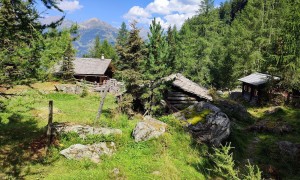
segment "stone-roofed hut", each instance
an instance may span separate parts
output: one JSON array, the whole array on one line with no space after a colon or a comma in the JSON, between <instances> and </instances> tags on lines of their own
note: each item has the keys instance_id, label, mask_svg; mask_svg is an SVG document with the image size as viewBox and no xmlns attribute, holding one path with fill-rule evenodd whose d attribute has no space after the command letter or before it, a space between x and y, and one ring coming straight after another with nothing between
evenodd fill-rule
<instances>
[{"instance_id":1,"label":"stone-roofed hut","mask_svg":"<svg viewBox=\"0 0 300 180\"><path fill-rule=\"evenodd\" d=\"M173 74L169 76L164 78L164 80L173 82L170 84L172 85L171 89L167 91L165 99L168 105L174 107L179 110L183 109L191 105L201 101L211 101L213 100L211 96L209 95L209 91L205 88L183 76L182 74L178 73L177 74Z\"/></svg>"},{"instance_id":2,"label":"stone-roofed hut","mask_svg":"<svg viewBox=\"0 0 300 180\"><path fill-rule=\"evenodd\" d=\"M115 69L113 65L112 64L111 59L104 59L104 57L100 58L102 59L96 58L77 58L73 61L74 67L74 77L77 79L83 79L87 81L100 83L98 84L102 85L104 81L110 79L113 75L115 71ZM56 68L55 72L59 74L61 69L61 65L62 61Z\"/></svg>"},{"instance_id":3,"label":"stone-roofed hut","mask_svg":"<svg viewBox=\"0 0 300 180\"><path fill-rule=\"evenodd\" d=\"M264 94L266 93L265 90L267 83L276 82L280 80L280 78L275 76L272 76L268 74L259 73L255 72L257 73L254 73L239 79L238 80L242 82L242 93L243 97L250 101L254 100L255 101L259 102Z\"/></svg>"}]
</instances>

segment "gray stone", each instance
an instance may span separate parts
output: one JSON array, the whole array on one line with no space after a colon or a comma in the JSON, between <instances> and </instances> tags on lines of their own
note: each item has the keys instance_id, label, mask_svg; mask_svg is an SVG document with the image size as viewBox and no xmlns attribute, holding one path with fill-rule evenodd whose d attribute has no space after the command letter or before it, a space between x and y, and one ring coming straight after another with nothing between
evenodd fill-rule
<instances>
[{"instance_id":1,"label":"gray stone","mask_svg":"<svg viewBox=\"0 0 300 180\"><path fill-rule=\"evenodd\" d=\"M216 102L216 104L222 111L223 112L227 114L230 118L234 118L238 120L244 120L248 121L251 120L251 116L250 114L244 106L238 103L231 101L221 99Z\"/></svg>"},{"instance_id":2,"label":"gray stone","mask_svg":"<svg viewBox=\"0 0 300 180\"><path fill-rule=\"evenodd\" d=\"M73 145L68 148L61 151L60 150L60 154L64 156L68 159L80 160L85 159L89 159L94 162L97 163L101 162L100 161L100 156L105 155L111 156L116 150L115 143L113 142L102 142L100 143L93 144L91 145L87 145L77 144Z\"/></svg>"},{"instance_id":3,"label":"gray stone","mask_svg":"<svg viewBox=\"0 0 300 180\"><path fill-rule=\"evenodd\" d=\"M221 112L221 109L215 106L210 103L202 101L198 103L189 107L190 109L194 109L198 112L200 112L206 109L208 109L216 113L219 112Z\"/></svg>"},{"instance_id":4,"label":"gray stone","mask_svg":"<svg viewBox=\"0 0 300 180\"><path fill-rule=\"evenodd\" d=\"M230 121L228 117L225 113L221 112L220 108L217 107L207 102L200 102L196 104L191 106L183 111L178 117L182 116L186 116L190 113L192 113L195 111L199 113L207 109L211 111L205 118L205 121L201 121L194 125L190 124L188 125L188 129L191 134L196 141L201 142L207 143L215 146L219 146L221 142L227 138L230 134ZM180 119L182 120L189 119L186 117L182 118Z\"/></svg>"},{"instance_id":5,"label":"gray stone","mask_svg":"<svg viewBox=\"0 0 300 180\"><path fill-rule=\"evenodd\" d=\"M71 94L81 94L83 92L83 88L82 87L78 85L68 84L58 84L60 85L55 85L55 87L57 91L66 93Z\"/></svg>"},{"instance_id":6,"label":"gray stone","mask_svg":"<svg viewBox=\"0 0 300 180\"><path fill-rule=\"evenodd\" d=\"M85 138L88 135L106 135L104 136L111 135L121 135L122 133L123 132L119 129L103 128L97 128L86 125L85 126L81 125L73 125L63 124L55 123L57 124L53 124L52 128L53 126L54 131L53 131L55 135L62 134L66 133L73 132L77 133L81 138Z\"/></svg>"},{"instance_id":7,"label":"gray stone","mask_svg":"<svg viewBox=\"0 0 300 180\"><path fill-rule=\"evenodd\" d=\"M300 156L300 144L295 144L291 142L287 141L280 141L275 144L277 144L281 154L285 156L293 157L295 158L299 158Z\"/></svg>"},{"instance_id":8,"label":"gray stone","mask_svg":"<svg viewBox=\"0 0 300 180\"><path fill-rule=\"evenodd\" d=\"M142 121L138 123L133 131L132 135L134 138L136 143L137 142L144 141L161 136L166 130L167 124L164 123L153 118L149 116L146 116L143 121Z\"/></svg>"}]
</instances>

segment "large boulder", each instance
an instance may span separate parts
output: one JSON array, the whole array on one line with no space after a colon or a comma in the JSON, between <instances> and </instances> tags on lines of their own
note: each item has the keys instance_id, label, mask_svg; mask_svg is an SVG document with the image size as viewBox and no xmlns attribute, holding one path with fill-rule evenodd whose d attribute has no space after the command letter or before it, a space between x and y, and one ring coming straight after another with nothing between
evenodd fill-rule
<instances>
[{"instance_id":1,"label":"large boulder","mask_svg":"<svg viewBox=\"0 0 300 180\"><path fill-rule=\"evenodd\" d=\"M221 142L227 138L230 134L230 121L228 117L225 113L221 112L220 108L217 107L207 102L200 102L196 104L191 106L182 112L181 116L183 116L182 120L186 119L188 123L187 127L189 131L192 135L196 141L211 144L209 145L219 146ZM190 116L191 114L197 117L201 117L202 118L197 121L188 121L192 118L193 120L196 117Z\"/></svg>"},{"instance_id":2,"label":"large boulder","mask_svg":"<svg viewBox=\"0 0 300 180\"><path fill-rule=\"evenodd\" d=\"M119 129L105 128L99 128L93 127L86 125L66 124L60 123L56 123L52 125L54 135L63 134L71 132L77 133L81 138L85 138L88 135L102 135L106 136L111 135L121 135L122 133L123 132Z\"/></svg>"},{"instance_id":3,"label":"large boulder","mask_svg":"<svg viewBox=\"0 0 300 180\"><path fill-rule=\"evenodd\" d=\"M223 112L227 114L230 118L234 118L241 121L251 122L251 116L250 114L244 106L236 102L228 100L221 99L217 101L216 104L222 111Z\"/></svg>"},{"instance_id":4,"label":"large boulder","mask_svg":"<svg viewBox=\"0 0 300 180\"><path fill-rule=\"evenodd\" d=\"M142 121L138 123L133 131L132 135L134 138L136 143L137 142L144 141L161 136L166 130L167 124L164 123L153 118L149 116L146 116L143 121Z\"/></svg>"},{"instance_id":5,"label":"large boulder","mask_svg":"<svg viewBox=\"0 0 300 180\"><path fill-rule=\"evenodd\" d=\"M68 148L61 151L60 150L60 154L64 156L68 159L80 160L85 159L89 159L94 162L97 163L101 162L100 161L100 156L105 155L111 156L116 150L116 147L114 142L102 142L100 143L93 144L91 145L87 145L77 144L73 145Z\"/></svg>"}]
</instances>

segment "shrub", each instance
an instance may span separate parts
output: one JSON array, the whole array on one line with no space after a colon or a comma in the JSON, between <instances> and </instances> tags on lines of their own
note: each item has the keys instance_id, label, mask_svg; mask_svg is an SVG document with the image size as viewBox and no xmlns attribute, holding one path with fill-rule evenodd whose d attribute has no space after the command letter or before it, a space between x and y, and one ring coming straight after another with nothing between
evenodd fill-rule
<instances>
[{"instance_id":1,"label":"shrub","mask_svg":"<svg viewBox=\"0 0 300 180\"><path fill-rule=\"evenodd\" d=\"M82 88L83 88L81 95L80 93L80 97L83 97L81 98L88 96L88 89L86 84L85 83L84 81L83 84Z\"/></svg>"},{"instance_id":2,"label":"shrub","mask_svg":"<svg viewBox=\"0 0 300 180\"><path fill-rule=\"evenodd\" d=\"M262 179L261 176L261 172L257 166L252 166L248 160L248 165L246 165L246 174L241 174L239 170L235 167L235 163L233 159L233 153L231 153L232 148L230 144L230 143L218 148L214 148L214 154L209 156L211 157L210 158L214 165L213 164L213 169L211 170L214 174L214 175L222 177L225 179L236 180L244 179L249 180L258 180Z\"/></svg>"}]
</instances>

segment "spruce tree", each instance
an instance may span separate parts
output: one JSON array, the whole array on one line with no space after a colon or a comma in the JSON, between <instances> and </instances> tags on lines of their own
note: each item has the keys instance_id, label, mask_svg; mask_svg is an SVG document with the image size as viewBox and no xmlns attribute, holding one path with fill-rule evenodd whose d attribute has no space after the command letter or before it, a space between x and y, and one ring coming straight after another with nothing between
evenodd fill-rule
<instances>
[{"instance_id":1,"label":"spruce tree","mask_svg":"<svg viewBox=\"0 0 300 180\"><path fill-rule=\"evenodd\" d=\"M75 50L74 50L72 45L72 41L69 41L69 43L65 51L64 50L62 65L62 78L65 80L69 81L73 81L74 79L74 66L73 62L75 58Z\"/></svg>"},{"instance_id":2,"label":"spruce tree","mask_svg":"<svg viewBox=\"0 0 300 180\"><path fill-rule=\"evenodd\" d=\"M120 68L122 67L120 59L124 59L125 53L125 48L128 38L129 33L127 28L125 22L122 22L121 28L120 28L118 32L117 41L115 47L118 57L115 62L116 62L116 66L118 70Z\"/></svg>"},{"instance_id":3,"label":"spruce tree","mask_svg":"<svg viewBox=\"0 0 300 180\"><path fill-rule=\"evenodd\" d=\"M34 79L38 78L41 67L41 55L44 49L43 36L43 32L47 26L41 24L39 19L40 17L34 6L36 2L34 1L23 1L1 0L0 3L0 37L1 35L0 44L0 83L11 85L19 83L29 83ZM56 1L46 0L42 2L49 8L52 7L56 7ZM50 25L54 27L58 25L58 22Z\"/></svg>"}]
</instances>

